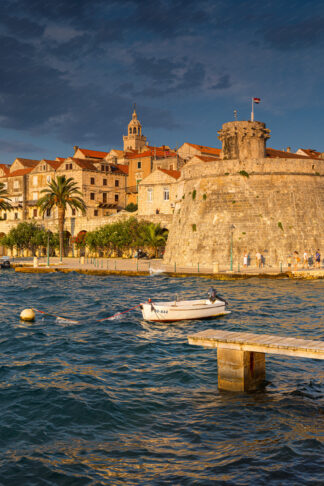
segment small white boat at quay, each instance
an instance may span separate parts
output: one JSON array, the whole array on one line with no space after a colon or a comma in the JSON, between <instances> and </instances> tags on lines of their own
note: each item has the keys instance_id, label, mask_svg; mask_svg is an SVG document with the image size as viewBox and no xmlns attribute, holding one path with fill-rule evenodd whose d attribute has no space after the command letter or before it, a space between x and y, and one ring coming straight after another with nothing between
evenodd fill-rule
<instances>
[{"instance_id":1,"label":"small white boat at quay","mask_svg":"<svg viewBox=\"0 0 324 486\"><path fill-rule=\"evenodd\" d=\"M164 322L171 322L185 320L191 320L209 318L229 314L230 312L226 310L227 302L218 296L216 294L215 289L210 289L208 299L190 300L177 300L169 302L152 302L150 298L147 303L141 303L140 307L142 311L143 318L147 321Z\"/></svg>"}]
</instances>

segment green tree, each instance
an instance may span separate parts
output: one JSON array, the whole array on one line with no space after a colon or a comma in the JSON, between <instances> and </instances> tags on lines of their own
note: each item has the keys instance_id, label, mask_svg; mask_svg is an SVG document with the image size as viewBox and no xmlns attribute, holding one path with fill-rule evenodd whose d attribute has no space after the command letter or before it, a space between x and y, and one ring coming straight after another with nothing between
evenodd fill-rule
<instances>
[{"instance_id":1,"label":"green tree","mask_svg":"<svg viewBox=\"0 0 324 486\"><path fill-rule=\"evenodd\" d=\"M10 230L8 234L1 239L1 244L11 249L16 247L18 251L22 250L27 249L31 251L34 256L37 248L43 248L47 246L47 242L48 232L43 228L39 226L34 223L26 222L21 222L15 227ZM51 233L50 244L53 248L55 245L55 237Z\"/></svg>"},{"instance_id":2,"label":"green tree","mask_svg":"<svg viewBox=\"0 0 324 486\"><path fill-rule=\"evenodd\" d=\"M168 230L161 228L160 224L149 223L144 226L142 234L144 244L154 249L154 256L157 257L159 247L164 247L166 243L168 235Z\"/></svg>"},{"instance_id":3,"label":"green tree","mask_svg":"<svg viewBox=\"0 0 324 486\"><path fill-rule=\"evenodd\" d=\"M73 209L80 210L83 215L86 214L86 204L82 198L82 194L73 178L68 178L64 175L60 176L57 176L56 179L52 179L48 184L48 188L45 188L40 192L45 194L38 200L38 205L43 215L44 215L45 211L57 208L58 212L58 228L59 238L60 258L60 262L62 262L62 257L64 242L64 226L66 210L68 206Z\"/></svg>"},{"instance_id":4,"label":"green tree","mask_svg":"<svg viewBox=\"0 0 324 486\"><path fill-rule=\"evenodd\" d=\"M7 191L3 182L0 182L0 209L5 211L7 210L9 211L13 209L10 201L11 201L7 194Z\"/></svg>"}]
</instances>

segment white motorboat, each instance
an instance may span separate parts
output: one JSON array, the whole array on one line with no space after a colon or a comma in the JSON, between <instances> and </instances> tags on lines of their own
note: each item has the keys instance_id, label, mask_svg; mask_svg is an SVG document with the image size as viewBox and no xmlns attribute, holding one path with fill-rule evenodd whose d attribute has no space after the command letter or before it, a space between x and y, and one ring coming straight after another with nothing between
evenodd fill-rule
<instances>
[{"instance_id":1,"label":"white motorboat","mask_svg":"<svg viewBox=\"0 0 324 486\"><path fill-rule=\"evenodd\" d=\"M140 305L144 320L148 321L163 322L169 322L185 320L189 320L209 318L229 314L230 312L226 310L227 302L216 295L214 289L212 289L213 295L209 299L191 300L177 300L169 302L154 302L149 299L149 301Z\"/></svg>"}]
</instances>

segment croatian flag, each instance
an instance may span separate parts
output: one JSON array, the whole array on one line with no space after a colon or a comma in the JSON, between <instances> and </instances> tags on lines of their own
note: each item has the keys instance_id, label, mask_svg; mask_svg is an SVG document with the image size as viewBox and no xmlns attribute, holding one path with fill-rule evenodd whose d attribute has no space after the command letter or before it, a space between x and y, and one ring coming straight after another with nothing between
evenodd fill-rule
<instances>
[{"instance_id":1,"label":"croatian flag","mask_svg":"<svg viewBox=\"0 0 324 486\"><path fill-rule=\"evenodd\" d=\"M253 98L253 102L259 104L261 100L260 98Z\"/></svg>"}]
</instances>

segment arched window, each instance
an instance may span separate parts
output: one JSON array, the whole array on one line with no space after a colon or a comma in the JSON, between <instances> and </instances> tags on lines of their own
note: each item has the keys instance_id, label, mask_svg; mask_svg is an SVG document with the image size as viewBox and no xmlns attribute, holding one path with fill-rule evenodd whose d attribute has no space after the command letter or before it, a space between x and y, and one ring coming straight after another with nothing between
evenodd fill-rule
<instances>
[{"instance_id":1,"label":"arched window","mask_svg":"<svg viewBox=\"0 0 324 486\"><path fill-rule=\"evenodd\" d=\"M133 128L133 133L136 134L136 127Z\"/></svg>"},{"instance_id":2,"label":"arched window","mask_svg":"<svg viewBox=\"0 0 324 486\"><path fill-rule=\"evenodd\" d=\"M129 128L129 134L132 134L132 128Z\"/></svg>"}]
</instances>

